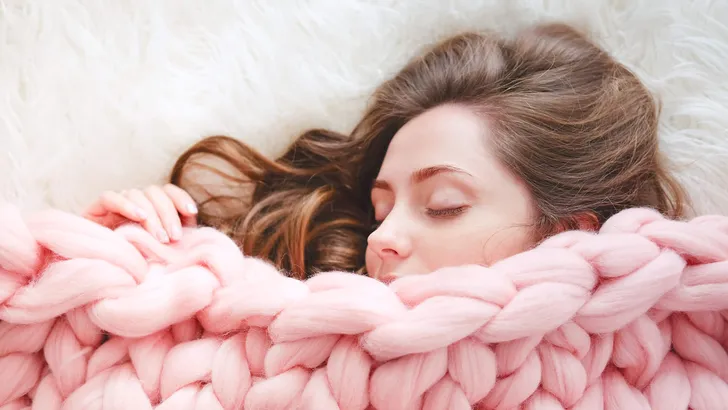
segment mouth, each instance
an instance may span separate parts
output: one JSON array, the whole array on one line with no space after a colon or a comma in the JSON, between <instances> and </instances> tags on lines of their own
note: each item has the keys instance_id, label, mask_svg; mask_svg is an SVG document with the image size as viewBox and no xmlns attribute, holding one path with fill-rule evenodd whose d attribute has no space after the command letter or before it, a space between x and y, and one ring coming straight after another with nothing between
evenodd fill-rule
<instances>
[{"instance_id":1,"label":"mouth","mask_svg":"<svg viewBox=\"0 0 728 410\"><path fill-rule=\"evenodd\" d=\"M394 275L390 273L383 273L384 269L383 268L383 264L381 264L378 268L373 278L387 285L388 285L392 282L397 279L396 275Z\"/></svg>"},{"instance_id":2,"label":"mouth","mask_svg":"<svg viewBox=\"0 0 728 410\"><path fill-rule=\"evenodd\" d=\"M388 285L397 279L398 278L394 275L388 274L390 275L386 275L378 279L379 280L385 284Z\"/></svg>"}]
</instances>

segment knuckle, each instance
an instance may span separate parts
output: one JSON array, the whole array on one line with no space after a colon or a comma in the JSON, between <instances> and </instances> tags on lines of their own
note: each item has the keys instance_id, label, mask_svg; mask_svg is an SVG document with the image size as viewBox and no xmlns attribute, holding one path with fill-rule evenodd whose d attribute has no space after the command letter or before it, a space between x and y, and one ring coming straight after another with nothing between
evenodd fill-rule
<instances>
[{"instance_id":1,"label":"knuckle","mask_svg":"<svg viewBox=\"0 0 728 410\"><path fill-rule=\"evenodd\" d=\"M102 203L103 202L107 202L112 201L112 200L115 196L115 192L106 190L108 191L103 191L99 197Z\"/></svg>"},{"instance_id":2,"label":"knuckle","mask_svg":"<svg viewBox=\"0 0 728 410\"><path fill-rule=\"evenodd\" d=\"M164 218L162 222L165 227L170 228L175 227L175 226L180 224L180 222L174 218L170 217L166 217L168 218Z\"/></svg>"},{"instance_id":3,"label":"knuckle","mask_svg":"<svg viewBox=\"0 0 728 410\"><path fill-rule=\"evenodd\" d=\"M163 186L163 190L167 196L174 200L178 201L182 200L183 201L188 199L187 197L189 196L186 191L183 190L175 185L171 184L167 184Z\"/></svg>"},{"instance_id":4,"label":"knuckle","mask_svg":"<svg viewBox=\"0 0 728 410\"><path fill-rule=\"evenodd\" d=\"M166 196L172 199L174 199L178 197L178 191L175 186L174 186L170 184L167 184L161 187L161 189L162 193Z\"/></svg>"},{"instance_id":5,"label":"knuckle","mask_svg":"<svg viewBox=\"0 0 728 410\"><path fill-rule=\"evenodd\" d=\"M147 217L146 225L148 229L158 230L161 226L161 222L159 219L158 215L154 214L153 215L148 218Z\"/></svg>"}]
</instances>

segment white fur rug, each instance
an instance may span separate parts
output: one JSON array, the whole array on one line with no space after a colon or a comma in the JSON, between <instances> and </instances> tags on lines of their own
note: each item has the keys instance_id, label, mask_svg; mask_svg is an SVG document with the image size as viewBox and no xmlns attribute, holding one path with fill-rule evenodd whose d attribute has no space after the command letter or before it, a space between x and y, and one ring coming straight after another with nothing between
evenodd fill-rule
<instances>
[{"instance_id":1,"label":"white fur rug","mask_svg":"<svg viewBox=\"0 0 728 410\"><path fill-rule=\"evenodd\" d=\"M271 155L280 152L297 133L309 127L327 127L346 132L354 125L371 90L404 63L421 45L466 29L493 28L509 32L526 23L542 18L567 20L589 28L610 51L635 70L663 101L662 137L665 149L677 167L679 178L689 187L700 213L728 211L728 0L663 1L578 0L359 0L57 0L49 1L0 0L0 197L30 209L48 206L78 211L105 189L120 189L160 182L178 153L204 135L223 133L242 138Z\"/></svg>"}]
</instances>

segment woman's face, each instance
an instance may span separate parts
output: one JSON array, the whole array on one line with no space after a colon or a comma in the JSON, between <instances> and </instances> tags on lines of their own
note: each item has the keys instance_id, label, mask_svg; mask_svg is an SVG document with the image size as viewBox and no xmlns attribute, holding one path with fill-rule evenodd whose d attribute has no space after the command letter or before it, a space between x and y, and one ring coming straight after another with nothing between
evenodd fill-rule
<instances>
[{"instance_id":1,"label":"woman's face","mask_svg":"<svg viewBox=\"0 0 728 410\"><path fill-rule=\"evenodd\" d=\"M512 175L496 159L488 147L487 140L491 137L485 121L465 106L445 105L430 110L410 121L399 130L391 142L371 193L371 197L378 226L368 239L366 266L370 276L388 282L401 276L427 273L443 267L471 264L488 264L522 251L532 245L531 227L534 213L532 197L524 184Z\"/></svg>"}]
</instances>

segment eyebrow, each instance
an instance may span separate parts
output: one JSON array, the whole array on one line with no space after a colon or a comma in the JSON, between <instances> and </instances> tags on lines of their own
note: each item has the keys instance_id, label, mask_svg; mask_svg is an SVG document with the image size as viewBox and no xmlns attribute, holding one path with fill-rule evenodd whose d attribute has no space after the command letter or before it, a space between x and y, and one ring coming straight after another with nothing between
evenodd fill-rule
<instances>
[{"instance_id":1,"label":"eyebrow","mask_svg":"<svg viewBox=\"0 0 728 410\"><path fill-rule=\"evenodd\" d=\"M428 179L433 177L436 175L444 173L457 173L467 175L472 177L472 175L463 169L449 165L437 165L420 169L412 173L411 178L411 183L416 184L421 183ZM392 190L391 185L387 182L383 180L375 180L371 189L378 188L376 189Z\"/></svg>"}]
</instances>

